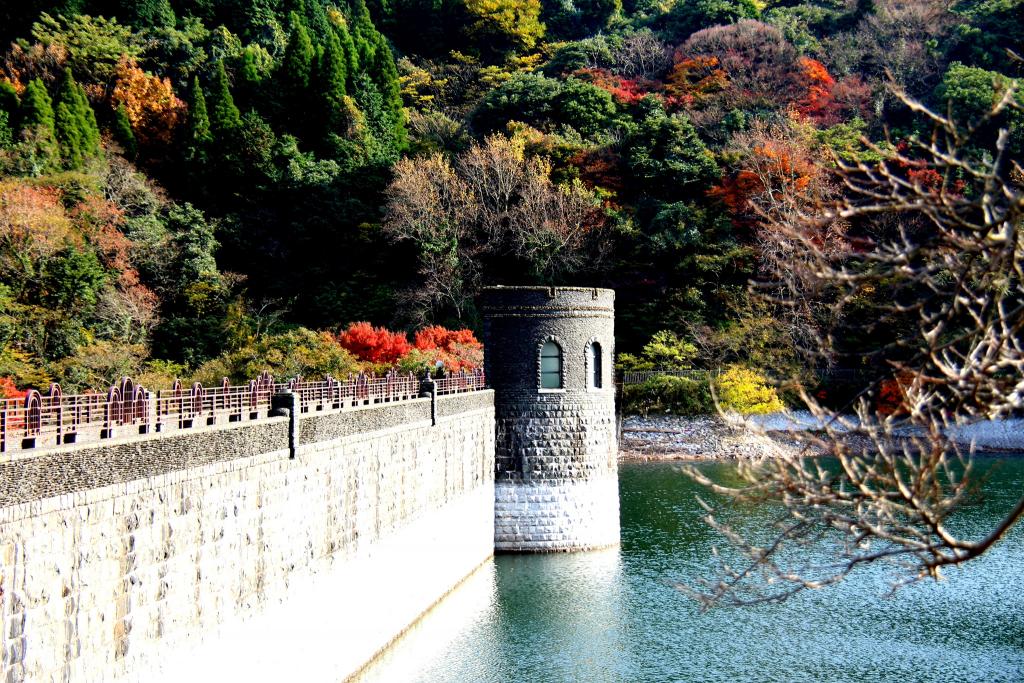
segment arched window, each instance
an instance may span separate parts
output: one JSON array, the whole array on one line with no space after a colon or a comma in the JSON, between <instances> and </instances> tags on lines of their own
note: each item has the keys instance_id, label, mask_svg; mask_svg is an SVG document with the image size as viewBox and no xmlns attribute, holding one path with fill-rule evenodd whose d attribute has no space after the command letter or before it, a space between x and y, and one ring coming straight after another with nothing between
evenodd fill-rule
<instances>
[{"instance_id":1,"label":"arched window","mask_svg":"<svg viewBox=\"0 0 1024 683\"><path fill-rule=\"evenodd\" d=\"M541 352L541 389L563 389L562 350L556 342L549 340L544 343Z\"/></svg>"},{"instance_id":2,"label":"arched window","mask_svg":"<svg viewBox=\"0 0 1024 683\"><path fill-rule=\"evenodd\" d=\"M603 373L602 364L602 353L600 344L597 342L591 342L587 348L588 386L592 388L598 389L602 388Z\"/></svg>"}]
</instances>

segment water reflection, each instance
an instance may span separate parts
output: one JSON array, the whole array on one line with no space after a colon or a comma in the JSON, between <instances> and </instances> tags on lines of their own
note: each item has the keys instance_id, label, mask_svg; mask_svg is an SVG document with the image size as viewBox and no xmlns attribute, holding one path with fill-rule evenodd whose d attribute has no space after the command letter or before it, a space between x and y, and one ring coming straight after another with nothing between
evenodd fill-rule
<instances>
[{"instance_id":1,"label":"water reflection","mask_svg":"<svg viewBox=\"0 0 1024 683\"><path fill-rule=\"evenodd\" d=\"M616 682L709 681L950 681L1020 682L1024 675L1024 529L1016 529L990 553L939 583L928 582L902 591L893 599L885 599L893 573L884 566L871 567L836 587L803 594L785 604L703 613L671 586L676 581L691 581L709 571L709 550L719 540L701 521L695 495L702 492L672 465L640 464L621 468L622 547L601 553L498 556L443 602L360 681L381 681L530 683L574 681ZM977 537L990 528L1024 491L1023 458L998 463L981 495L954 522L967 537ZM769 509L752 508L730 512L754 528L772 516ZM712 476L731 477L728 465L703 464ZM996 464L991 460L978 463L984 469Z\"/></svg>"},{"instance_id":2,"label":"water reflection","mask_svg":"<svg viewBox=\"0 0 1024 683\"><path fill-rule=\"evenodd\" d=\"M483 671L502 670L501 645L496 633L491 627L497 607L496 571L493 562L486 562L407 631L393 646L389 648L369 667L353 680L359 683L391 683L416 680L421 672L443 666L443 659L452 651L459 651L468 646L464 641L471 633L476 654L475 664Z\"/></svg>"}]
</instances>

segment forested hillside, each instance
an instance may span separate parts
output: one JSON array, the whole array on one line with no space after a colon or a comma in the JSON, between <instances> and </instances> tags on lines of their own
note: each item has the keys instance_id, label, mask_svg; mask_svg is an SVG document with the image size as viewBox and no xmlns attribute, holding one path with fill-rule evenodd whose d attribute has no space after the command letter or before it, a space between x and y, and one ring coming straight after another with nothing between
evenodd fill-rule
<instances>
[{"instance_id":1,"label":"forested hillside","mask_svg":"<svg viewBox=\"0 0 1024 683\"><path fill-rule=\"evenodd\" d=\"M930 128L893 93L892 86L968 125L978 122L1022 72L1022 0L825 0L818 2L739 0L335 0L27 0L0 7L0 360L0 375L19 388L59 380L69 389L103 385L121 374L141 374L150 385L195 373L237 373L262 354L315 357L305 368L336 369L351 366L335 335L355 320L409 331L430 324L476 328L475 293L486 284L558 283L609 286L618 291L620 350L637 351L660 329L679 362L745 362L754 366L794 364L793 325L747 291L764 266L768 221L834 198L845 190L831 174L838 162L874 161ZM818 239L849 250L882 228L833 224ZM1024 150L1024 113L1012 108L987 128L1009 127L1012 154ZM896 170L916 183L945 183L912 164Z\"/></svg>"}]
</instances>

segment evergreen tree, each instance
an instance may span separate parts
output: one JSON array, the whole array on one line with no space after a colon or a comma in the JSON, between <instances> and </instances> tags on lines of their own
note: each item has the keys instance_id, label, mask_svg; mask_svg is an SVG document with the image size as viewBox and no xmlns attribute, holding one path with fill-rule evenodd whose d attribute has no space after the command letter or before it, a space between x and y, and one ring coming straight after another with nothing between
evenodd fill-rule
<instances>
[{"instance_id":1,"label":"evergreen tree","mask_svg":"<svg viewBox=\"0 0 1024 683\"><path fill-rule=\"evenodd\" d=\"M54 116L53 103L41 79L35 78L27 84L21 104L21 119L25 127L37 128L43 137L52 139L54 128Z\"/></svg>"},{"instance_id":2,"label":"evergreen tree","mask_svg":"<svg viewBox=\"0 0 1024 683\"><path fill-rule=\"evenodd\" d=\"M20 101L13 86L8 81L0 81L0 149L9 148L13 143L17 126L17 115L20 105Z\"/></svg>"},{"instance_id":3,"label":"evergreen tree","mask_svg":"<svg viewBox=\"0 0 1024 683\"><path fill-rule=\"evenodd\" d=\"M369 69L373 63L377 31L373 24L369 11L364 0L355 0L353 4L352 17L352 35L358 67L363 70Z\"/></svg>"},{"instance_id":4,"label":"evergreen tree","mask_svg":"<svg viewBox=\"0 0 1024 683\"><path fill-rule=\"evenodd\" d=\"M81 166L84 158L83 147L84 147L83 134L80 125L80 120L73 110L73 105L63 98L55 109L55 135L59 145L61 158L67 168L75 169Z\"/></svg>"},{"instance_id":5,"label":"evergreen tree","mask_svg":"<svg viewBox=\"0 0 1024 683\"><path fill-rule=\"evenodd\" d=\"M137 155L137 142L125 107L122 103L114 112L114 137L120 143L124 150L125 157L131 160L135 159Z\"/></svg>"},{"instance_id":6,"label":"evergreen tree","mask_svg":"<svg viewBox=\"0 0 1024 683\"><path fill-rule=\"evenodd\" d=\"M394 143L397 149L401 150L405 148L407 140L405 125L405 115L401 93L401 87L397 67L387 39L380 33L374 30L374 47L371 73L383 100L383 104L386 114L391 122Z\"/></svg>"},{"instance_id":7,"label":"evergreen tree","mask_svg":"<svg viewBox=\"0 0 1024 683\"><path fill-rule=\"evenodd\" d=\"M211 102L209 118L209 130L218 141L223 142L229 137L231 133L239 128L241 124L241 117L240 112L233 99L224 67L223 61L217 63L213 87L211 91Z\"/></svg>"},{"instance_id":8,"label":"evergreen tree","mask_svg":"<svg viewBox=\"0 0 1024 683\"><path fill-rule=\"evenodd\" d=\"M323 54L320 61L319 78L317 93L321 101L320 104L327 133L336 130L344 124L344 99L346 95L346 86L347 74L343 49L337 36L333 30L328 30Z\"/></svg>"},{"instance_id":9,"label":"evergreen tree","mask_svg":"<svg viewBox=\"0 0 1024 683\"><path fill-rule=\"evenodd\" d=\"M82 86L75 82L73 92L75 107L75 114L78 119L82 137L82 151L84 156L90 158L99 157L102 152L100 131L94 110L88 100L88 96Z\"/></svg>"},{"instance_id":10,"label":"evergreen tree","mask_svg":"<svg viewBox=\"0 0 1024 683\"><path fill-rule=\"evenodd\" d=\"M210 122L208 114L205 96L199 82L198 77L194 77L192 86L191 99L189 106L188 137L188 144L190 155L195 156L207 145L211 142Z\"/></svg>"},{"instance_id":11,"label":"evergreen tree","mask_svg":"<svg viewBox=\"0 0 1024 683\"><path fill-rule=\"evenodd\" d=\"M354 80L355 75L359 67L357 51L350 31L347 24L343 21L336 26L337 37L344 54L345 68L347 76L346 87L349 91L353 90Z\"/></svg>"},{"instance_id":12,"label":"evergreen tree","mask_svg":"<svg viewBox=\"0 0 1024 683\"><path fill-rule=\"evenodd\" d=\"M258 68L256 63L255 52L248 46L242 56L242 64L240 69L240 73L242 80L248 83L257 83L260 79Z\"/></svg>"},{"instance_id":13,"label":"evergreen tree","mask_svg":"<svg viewBox=\"0 0 1024 683\"><path fill-rule=\"evenodd\" d=\"M13 85L7 81L0 81L0 111L7 113L8 117L8 124L13 128L16 124L16 116L20 106L20 100Z\"/></svg>"},{"instance_id":14,"label":"evergreen tree","mask_svg":"<svg viewBox=\"0 0 1024 683\"><path fill-rule=\"evenodd\" d=\"M10 122L10 116L9 112L0 109L0 150L7 149L11 147L13 143L14 135Z\"/></svg>"},{"instance_id":15,"label":"evergreen tree","mask_svg":"<svg viewBox=\"0 0 1024 683\"><path fill-rule=\"evenodd\" d=\"M314 63L315 50L305 26L300 17L295 11L289 15L290 29L290 35L282 63L282 77L285 87L291 89L293 93L305 93L309 87Z\"/></svg>"}]
</instances>

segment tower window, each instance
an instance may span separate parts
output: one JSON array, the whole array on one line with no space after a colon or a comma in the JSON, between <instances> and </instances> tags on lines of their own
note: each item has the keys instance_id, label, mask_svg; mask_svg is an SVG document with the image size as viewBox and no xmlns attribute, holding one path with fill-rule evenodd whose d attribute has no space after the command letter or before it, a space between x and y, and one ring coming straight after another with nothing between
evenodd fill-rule
<instances>
[{"instance_id":1,"label":"tower window","mask_svg":"<svg viewBox=\"0 0 1024 683\"><path fill-rule=\"evenodd\" d=\"M587 346L589 377L589 384L590 388L601 389L603 376L602 371L602 355L600 343L593 342Z\"/></svg>"},{"instance_id":2,"label":"tower window","mask_svg":"<svg viewBox=\"0 0 1024 683\"><path fill-rule=\"evenodd\" d=\"M541 389L558 389L563 388L562 350L556 342L550 340L545 342L541 350Z\"/></svg>"}]
</instances>

